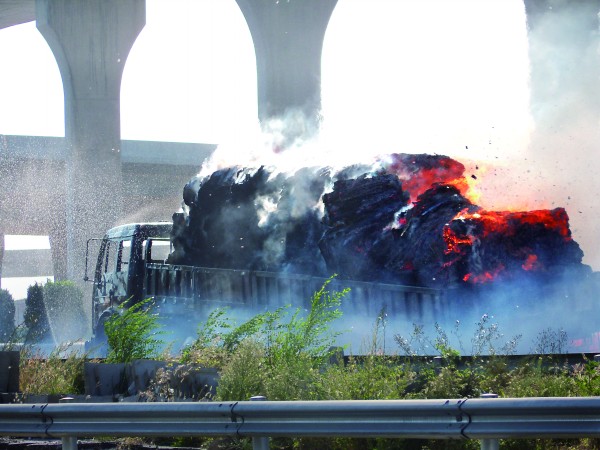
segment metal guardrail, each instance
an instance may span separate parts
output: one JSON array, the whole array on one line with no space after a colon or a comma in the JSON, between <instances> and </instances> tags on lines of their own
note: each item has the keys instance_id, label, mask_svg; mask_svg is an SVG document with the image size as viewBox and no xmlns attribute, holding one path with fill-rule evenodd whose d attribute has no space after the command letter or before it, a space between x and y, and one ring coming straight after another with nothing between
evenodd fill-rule
<instances>
[{"instance_id":1,"label":"metal guardrail","mask_svg":"<svg viewBox=\"0 0 600 450\"><path fill-rule=\"evenodd\" d=\"M498 448L496 439L511 438L567 438L600 437L600 397L580 398L527 398L428 400L338 401L261 401L174 403L94 403L20 404L0 405L0 436L63 438L63 448L72 448L77 437L110 435L115 437L197 436L278 437L370 437L440 439L480 439L484 448Z\"/></svg>"}]
</instances>

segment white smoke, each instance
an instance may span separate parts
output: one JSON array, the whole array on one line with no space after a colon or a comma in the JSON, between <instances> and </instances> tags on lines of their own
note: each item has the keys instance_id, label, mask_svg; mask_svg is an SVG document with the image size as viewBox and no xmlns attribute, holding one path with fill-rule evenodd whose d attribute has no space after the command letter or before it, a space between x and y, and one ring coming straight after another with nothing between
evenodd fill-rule
<instances>
[{"instance_id":1,"label":"white smoke","mask_svg":"<svg viewBox=\"0 0 600 450\"><path fill-rule=\"evenodd\" d=\"M596 270L600 268L600 247L597 240L600 230L600 178L597 173L600 139L600 71L598 7L594 2L562 2L554 7L550 6L543 15L530 22L529 42L531 66L531 109L536 124L528 151L527 169L533 185L552 205L565 207L570 217L571 228L575 239L585 252L584 262L590 264Z\"/></svg>"},{"instance_id":2,"label":"white smoke","mask_svg":"<svg viewBox=\"0 0 600 450\"><path fill-rule=\"evenodd\" d=\"M264 166L276 168L276 173L292 174L301 168L310 167L331 167L334 171L350 164L366 163L371 164L375 161L376 149L366 147L358 153L355 147L348 148L337 138L328 133L322 122L306 115L301 109L290 109L282 116L274 117L244 130L235 130L235 135L228 141L221 143L208 160L203 163L199 176L209 175L216 170L234 165L245 167L253 167Z\"/></svg>"}]
</instances>

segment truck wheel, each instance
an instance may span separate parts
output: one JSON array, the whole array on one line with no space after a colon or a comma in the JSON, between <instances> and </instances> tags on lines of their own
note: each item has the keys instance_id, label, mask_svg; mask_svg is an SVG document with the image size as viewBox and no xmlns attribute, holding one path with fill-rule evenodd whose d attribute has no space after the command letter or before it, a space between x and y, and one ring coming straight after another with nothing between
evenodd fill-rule
<instances>
[{"instance_id":1,"label":"truck wheel","mask_svg":"<svg viewBox=\"0 0 600 450\"><path fill-rule=\"evenodd\" d=\"M108 350L108 344L107 337L105 332L104 325L109 318L118 313L112 309L105 310L99 318L94 331L94 335L90 341L86 342L86 350L90 357L99 357L101 358L106 357Z\"/></svg>"}]
</instances>

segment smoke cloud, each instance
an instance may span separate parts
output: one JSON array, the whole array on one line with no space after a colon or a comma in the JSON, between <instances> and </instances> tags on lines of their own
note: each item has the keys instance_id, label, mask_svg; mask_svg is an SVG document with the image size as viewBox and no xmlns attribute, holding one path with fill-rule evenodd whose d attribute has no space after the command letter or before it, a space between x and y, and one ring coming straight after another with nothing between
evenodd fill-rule
<instances>
[{"instance_id":1,"label":"smoke cloud","mask_svg":"<svg viewBox=\"0 0 600 450\"><path fill-rule=\"evenodd\" d=\"M551 207L563 205L569 213L573 235L584 250L584 261L596 270L600 269L600 247L596 241L600 231L600 179L597 175L600 135L600 92L598 82L600 74L599 35L598 15L600 8L597 2L567 2L549 1L536 8L528 7L528 13L531 101L531 111L535 125L527 149L520 159L511 164L503 175L508 180L519 178L530 183L532 196L541 204Z\"/></svg>"}]
</instances>

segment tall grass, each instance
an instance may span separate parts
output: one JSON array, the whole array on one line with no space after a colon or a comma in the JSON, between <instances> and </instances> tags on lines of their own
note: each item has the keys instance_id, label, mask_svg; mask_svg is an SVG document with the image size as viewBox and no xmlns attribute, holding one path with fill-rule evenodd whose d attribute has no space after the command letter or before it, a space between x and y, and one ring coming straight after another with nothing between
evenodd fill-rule
<instances>
[{"instance_id":1,"label":"tall grass","mask_svg":"<svg viewBox=\"0 0 600 450\"><path fill-rule=\"evenodd\" d=\"M25 395L32 394L84 394L84 374L83 369L86 358L85 354L72 349L71 345L65 344L58 347L48 356L33 352L29 346L21 351L19 380L21 392Z\"/></svg>"}]
</instances>

